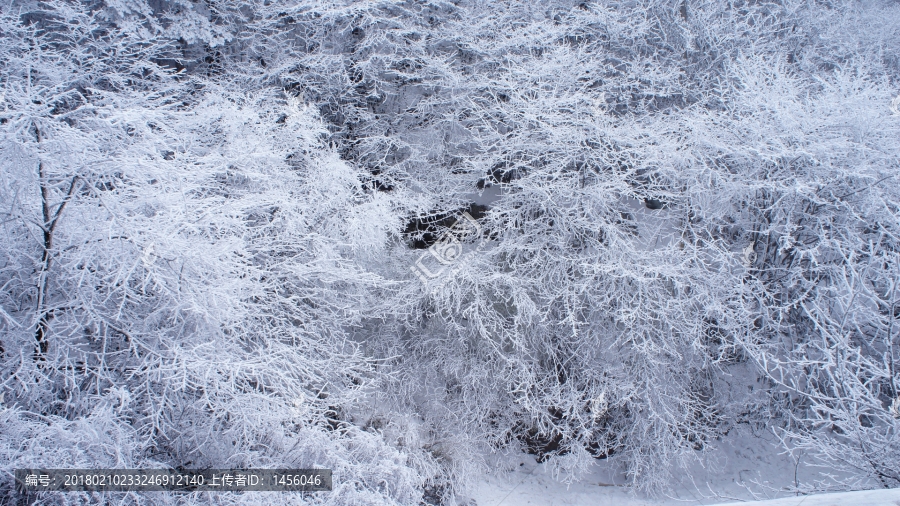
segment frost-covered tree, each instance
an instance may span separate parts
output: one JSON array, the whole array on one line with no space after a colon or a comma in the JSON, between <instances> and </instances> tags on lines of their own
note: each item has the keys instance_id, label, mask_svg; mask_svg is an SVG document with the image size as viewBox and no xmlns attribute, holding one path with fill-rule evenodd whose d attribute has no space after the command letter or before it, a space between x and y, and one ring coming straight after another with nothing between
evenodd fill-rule
<instances>
[{"instance_id":1,"label":"frost-covered tree","mask_svg":"<svg viewBox=\"0 0 900 506\"><path fill-rule=\"evenodd\" d=\"M895 123L887 109L897 77L896 31L887 20L865 34L846 35L857 18L896 20L896 8L802 3L640 2L610 4L569 2L472 4L362 2L329 8L276 5L260 11L265 42L253 47L270 64L264 72L319 105L344 156L366 168L393 193L413 189L398 202L413 216L459 209L486 187L502 188L484 221L495 243L431 296L413 286L399 293L395 308L413 304L412 317L388 324L390 338L366 336L401 371L391 410L419 413L435 435L427 444L449 465L472 460L471 446L556 446L554 463L574 471L585 466L591 454L622 457L636 486L664 489L675 462L689 458L740 421L790 425L793 434L827 454L845 454L846 444L812 435L807 405L818 396L809 389L787 393L781 367L797 373L810 365L799 359L820 330L797 310L798 296L807 297L821 263L795 252L798 227L837 219L848 230L889 221L891 198L877 196L896 164ZM863 395L881 422L867 430L873 444L895 440L887 381L894 365L889 296L882 294L870 321L883 328L872 351L882 364L855 361L847 365L871 393ZM814 204L824 184L842 185L853 206L825 211ZM853 464L863 477L876 477L890 460L889 451L868 467ZM841 256L822 253L836 268L865 242L854 238ZM785 328L804 336L789 347L794 357L783 357ZM831 316L838 291L817 291ZM894 270L887 265L875 278L891 287ZM771 383L765 392L746 393L761 378ZM416 261L401 244L394 254ZM861 216L853 226L844 215Z\"/></svg>"},{"instance_id":2,"label":"frost-covered tree","mask_svg":"<svg viewBox=\"0 0 900 506\"><path fill-rule=\"evenodd\" d=\"M84 464L117 466L96 450L102 447L136 465L241 466L320 464L340 472L338 491L311 500L339 503L453 503L496 451L530 451L569 480L598 458L619 459L636 489L664 492L678 466L700 456L740 423L775 430L789 450L809 451L850 478L804 485L799 491L897 485L898 416L897 174L899 117L890 110L900 83L900 12L891 3L640 0L632 2L344 2L21 2L2 13L3 236L0 306L7 432L30 443L6 456L7 468L41 461L47 443L37 431L50 423ZM430 291L409 269L464 209L475 213L486 244ZM99 448L88 423L112 436Z\"/></svg>"},{"instance_id":3,"label":"frost-covered tree","mask_svg":"<svg viewBox=\"0 0 900 506\"><path fill-rule=\"evenodd\" d=\"M2 297L4 485L11 494L11 471L18 467L330 467L341 478L328 503L410 504L421 495L418 473L408 466L408 455L384 444L381 437L341 423L333 415L358 397L372 380L372 367L345 334L369 304L370 291L388 283L360 267L359 260L377 252L386 230L396 225L377 196L364 193L358 173L321 142L323 128L315 111L277 94L224 89L211 82L188 77L153 62L170 45L164 35L132 31L107 22L104 10L59 2L3 12L0 51L4 72L2 200L3 204ZM265 500L304 502L303 497L277 496ZM239 494L221 498L241 502Z\"/></svg>"}]
</instances>

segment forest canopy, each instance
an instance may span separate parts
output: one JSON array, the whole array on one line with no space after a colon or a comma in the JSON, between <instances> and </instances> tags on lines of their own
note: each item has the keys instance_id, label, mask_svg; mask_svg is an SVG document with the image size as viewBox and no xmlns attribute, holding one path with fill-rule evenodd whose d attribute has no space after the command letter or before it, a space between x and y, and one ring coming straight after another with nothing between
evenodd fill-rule
<instances>
[{"instance_id":1,"label":"forest canopy","mask_svg":"<svg viewBox=\"0 0 900 506\"><path fill-rule=\"evenodd\" d=\"M598 459L616 459L635 493L664 494L676 474L739 425L767 431L789 452L804 451L832 471L790 492L900 487L900 8L896 2L807 0L454 1L152 0L10 1L0 9L0 501L13 500L16 468L333 468L334 491L313 495L156 494L158 504L456 504L501 455L529 452L570 482ZM85 493L43 497L51 504L89 503ZM108 494L103 501L140 504L136 495Z\"/></svg>"}]
</instances>

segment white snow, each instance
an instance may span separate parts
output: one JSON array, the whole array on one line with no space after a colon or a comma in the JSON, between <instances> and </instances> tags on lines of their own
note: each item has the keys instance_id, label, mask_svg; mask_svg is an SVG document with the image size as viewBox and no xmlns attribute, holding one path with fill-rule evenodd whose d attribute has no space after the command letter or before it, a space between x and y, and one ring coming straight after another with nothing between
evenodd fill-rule
<instances>
[{"instance_id":1,"label":"white snow","mask_svg":"<svg viewBox=\"0 0 900 506\"><path fill-rule=\"evenodd\" d=\"M755 506L818 506L846 505L861 506L900 506L900 489L884 489L796 496L788 488L826 479L821 469L813 465L807 457L801 457L798 462L789 455L781 453L773 436L766 433L756 433L743 426L732 430L702 461L698 459L689 472L680 474L680 480L670 496L653 498L634 493L627 488L624 474L615 459L598 460L587 475L569 486L554 479L546 464L538 464L532 455L521 455L513 471L484 478L471 496L478 506L598 506L602 505L649 506L751 504Z\"/></svg>"},{"instance_id":2,"label":"white snow","mask_svg":"<svg viewBox=\"0 0 900 506\"><path fill-rule=\"evenodd\" d=\"M885 489L811 495L754 502L730 503L721 506L727 506L735 504L751 504L755 506L841 506L845 505L860 506L895 506L900 505L900 489Z\"/></svg>"},{"instance_id":3,"label":"white snow","mask_svg":"<svg viewBox=\"0 0 900 506\"><path fill-rule=\"evenodd\" d=\"M632 506L714 505L721 506L742 504L756 506L900 506L900 489L883 489L799 496L757 501L752 500L721 502L721 498L702 497L695 491L693 499L688 489L683 489L684 495L677 497L651 498L632 495L623 486L614 484L616 478L607 471L599 468L583 480L568 487L564 484L556 481L538 464L529 456L522 467L505 479L488 478L484 481L473 496L476 506L599 506L603 505Z\"/></svg>"}]
</instances>

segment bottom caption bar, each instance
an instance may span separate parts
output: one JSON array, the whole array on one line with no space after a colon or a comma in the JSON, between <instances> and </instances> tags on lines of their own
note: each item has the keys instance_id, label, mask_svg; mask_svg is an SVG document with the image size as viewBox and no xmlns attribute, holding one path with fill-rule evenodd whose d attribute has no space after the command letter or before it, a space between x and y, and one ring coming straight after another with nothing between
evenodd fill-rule
<instances>
[{"instance_id":1,"label":"bottom caption bar","mask_svg":"<svg viewBox=\"0 0 900 506\"><path fill-rule=\"evenodd\" d=\"M19 490L23 492L58 491L100 491L119 492L142 491L286 491L309 492L332 490L332 469L216 469L194 470L156 469L141 470L125 469L16 469L15 477Z\"/></svg>"}]
</instances>

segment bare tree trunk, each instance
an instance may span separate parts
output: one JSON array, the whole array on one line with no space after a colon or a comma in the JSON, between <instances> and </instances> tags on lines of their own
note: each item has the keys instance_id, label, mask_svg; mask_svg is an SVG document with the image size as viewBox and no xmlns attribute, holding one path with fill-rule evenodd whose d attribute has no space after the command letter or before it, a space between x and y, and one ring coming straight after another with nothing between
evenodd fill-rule
<instances>
[{"instance_id":1,"label":"bare tree trunk","mask_svg":"<svg viewBox=\"0 0 900 506\"><path fill-rule=\"evenodd\" d=\"M42 245L43 249L38 280L37 308L38 320L35 332L36 347L35 345L34 361L43 360L49 348L47 337L49 322L53 315L53 308L48 308L46 302L48 283L48 274L51 266L54 231L63 210L73 195L78 178L78 176L73 176L65 197L57 206L54 212L50 202L51 194L49 181L46 175L43 161L39 161L38 167L42 212ZM36 142L41 143L41 135L38 126L34 125Z\"/></svg>"}]
</instances>

